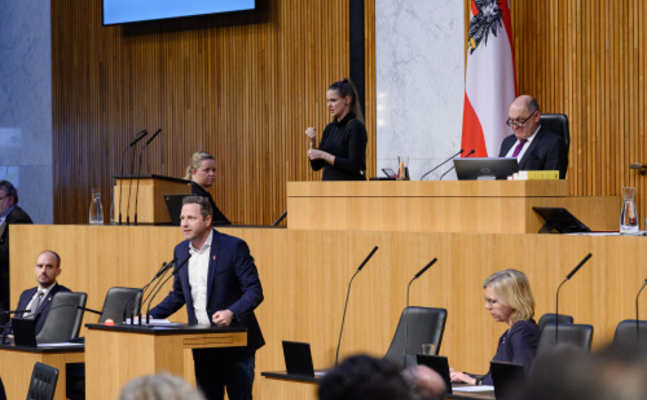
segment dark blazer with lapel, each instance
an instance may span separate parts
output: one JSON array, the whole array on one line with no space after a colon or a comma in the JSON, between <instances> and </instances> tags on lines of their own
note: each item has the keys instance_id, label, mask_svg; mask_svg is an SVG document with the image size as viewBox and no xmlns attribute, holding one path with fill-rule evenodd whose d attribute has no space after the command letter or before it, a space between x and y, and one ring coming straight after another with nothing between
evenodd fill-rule
<instances>
[{"instance_id":1,"label":"dark blazer with lapel","mask_svg":"<svg viewBox=\"0 0 647 400\"><path fill-rule=\"evenodd\" d=\"M6 225L0 236L0 310L3 308L9 309L9 225L14 224L33 224L32 220L26 212L16 205L13 209L7 216L5 221Z\"/></svg>"},{"instance_id":2,"label":"dark blazer with lapel","mask_svg":"<svg viewBox=\"0 0 647 400\"><path fill-rule=\"evenodd\" d=\"M39 314L36 316L35 323L35 331L37 335L41 330L50 308L52 300L55 294L61 292L71 292L71 290L60 284L56 284L48 294L41 302L38 309ZM20 297L18 304L17 309L22 310L26 309L31 299L37 291L37 287L36 287L23 291ZM17 313L15 318L21 318L24 313Z\"/></svg>"},{"instance_id":3,"label":"dark blazer with lapel","mask_svg":"<svg viewBox=\"0 0 647 400\"><path fill-rule=\"evenodd\" d=\"M542 127L541 127L522 158L519 163L519 170L558 170L560 174L560 179L564 179L568 166L568 152L564 140L558 135ZM505 157L516 141L514 134L505 138L502 143L499 157Z\"/></svg>"},{"instance_id":4,"label":"dark blazer with lapel","mask_svg":"<svg viewBox=\"0 0 647 400\"><path fill-rule=\"evenodd\" d=\"M248 328L248 353L252 353L265 344L254 310L264 299L258 272L246 242L238 238L214 231L210 250L209 267L207 281L207 312L210 319L216 311L228 309L235 315L230 326ZM186 305L189 324L197 324L197 319L194 312L188 275L188 265L180 269L174 280L173 289L161 303L151 310L151 316L155 318L166 318L179 310L182 306ZM185 241L176 246L173 256L178 258L177 266L181 264L189 255L189 241Z\"/></svg>"}]
</instances>

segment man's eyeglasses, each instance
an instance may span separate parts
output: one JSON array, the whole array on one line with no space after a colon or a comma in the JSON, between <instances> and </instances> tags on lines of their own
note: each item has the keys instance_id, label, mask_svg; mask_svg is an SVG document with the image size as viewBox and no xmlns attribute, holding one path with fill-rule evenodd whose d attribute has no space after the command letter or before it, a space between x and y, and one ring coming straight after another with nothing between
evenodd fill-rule
<instances>
[{"instance_id":1,"label":"man's eyeglasses","mask_svg":"<svg viewBox=\"0 0 647 400\"><path fill-rule=\"evenodd\" d=\"M532 118L537 111L535 111L531 113L529 117L522 121L514 121L510 119L507 119L506 124L507 125L511 127L521 127L531 118Z\"/></svg>"}]
</instances>

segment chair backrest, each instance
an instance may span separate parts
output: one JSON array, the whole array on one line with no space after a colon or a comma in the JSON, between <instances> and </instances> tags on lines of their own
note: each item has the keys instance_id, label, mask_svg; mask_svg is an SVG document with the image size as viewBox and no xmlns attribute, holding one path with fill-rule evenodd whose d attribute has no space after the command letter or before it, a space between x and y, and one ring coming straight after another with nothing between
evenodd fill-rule
<instances>
[{"instance_id":1,"label":"chair backrest","mask_svg":"<svg viewBox=\"0 0 647 400\"><path fill-rule=\"evenodd\" d=\"M548 313L541 316L538 323L538 327L541 332L546 325L550 323L555 323L556 321L560 324L573 324L574 320L572 316L561 314Z\"/></svg>"},{"instance_id":2,"label":"chair backrest","mask_svg":"<svg viewBox=\"0 0 647 400\"><path fill-rule=\"evenodd\" d=\"M438 354L444 331L447 315L447 310L439 308L413 307L404 308L390 346L384 358L401 368L405 367L405 351L404 347L405 337L405 320L408 320L407 333L408 334L406 354L415 354L422 353L422 344L434 344L434 355Z\"/></svg>"},{"instance_id":3,"label":"chair backrest","mask_svg":"<svg viewBox=\"0 0 647 400\"><path fill-rule=\"evenodd\" d=\"M584 324L559 324L551 323L546 325L542 331L538 345L536 355L538 357L549 351L557 345L567 345L578 348L582 350L590 351L593 334L593 326ZM558 329L558 343L556 343L556 329Z\"/></svg>"},{"instance_id":4,"label":"chair backrest","mask_svg":"<svg viewBox=\"0 0 647 400\"><path fill-rule=\"evenodd\" d=\"M59 369L37 362L36 361L33 371L27 396L27 400L53 400L58 378Z\"/></svg>"},{"instance_id":5,"label":"chair backrest","mask_svg":"<svg viewBox=\"0 0 647 400\"><path fill-rule=\"evenodd\" d=\"M639 320L637 325L636 320L624 320L619 323L616 329L613 340L613 345L626 344L633 345L639 343L643 345L647 345L647 321Z\"/></svg>"},{"instance_id":6,"label":"chair backrest","mask_svg":"<svg viewBox=\"0 0 647 400\"><path fill-rule=\"evenodd\" d=\"M126 318L130 318L132 316L137 294L141 292L141 289L136 288L118 287L113 287L108 290L99 320L99 323L103 323L108 319L112 319L117 324L123 322L126 303L130 302L130 304L127 311Z\"/></svg>"},{"instance_id":7,"label":"chair backrest","mask_svg":"<svg viewBox=\"0 0 647 400\"><path fill-rule=\"evenodd\" d=\"M43 327L36 338L38 343L44 343L63 342L78 337L83 317L84 311L76 308L75 306L85 307L87 297L87 293L75 292L59 292L53 297L49 311L43 324Z\"/></svg>"},{"instance_id":8,"label":"chair backrest","mask_svg":"<svg viewBox=\"0 0 647 400\"><path fill-rule=\"evenodd\" d=\"M540 119L540 125L545 128L560 136L564 139L566 146L567 152L570 145L570 138L568 121L568 117L564 114L541 114Z\"/></svg>"}]
</instances>

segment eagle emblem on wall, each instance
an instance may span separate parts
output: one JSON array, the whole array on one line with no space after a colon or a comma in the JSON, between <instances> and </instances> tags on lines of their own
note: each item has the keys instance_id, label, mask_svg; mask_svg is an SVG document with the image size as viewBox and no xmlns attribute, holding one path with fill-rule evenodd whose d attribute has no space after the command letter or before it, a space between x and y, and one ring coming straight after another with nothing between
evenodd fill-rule
<instances>
[{"instance_id":1,"label":"eagle emblem on wall","mask_svg":"<svg viewBox=\"0 0 647 400\"><path fill-rule=\"evenodd\" d=\"M490 33L496 37L498 32L503 26L503 19L502 12L499 6L500 0L472 0L479 12L471 18L470 23L468 47L471 55L482 42L486 45Z\"/></svg>"}]
</instances>

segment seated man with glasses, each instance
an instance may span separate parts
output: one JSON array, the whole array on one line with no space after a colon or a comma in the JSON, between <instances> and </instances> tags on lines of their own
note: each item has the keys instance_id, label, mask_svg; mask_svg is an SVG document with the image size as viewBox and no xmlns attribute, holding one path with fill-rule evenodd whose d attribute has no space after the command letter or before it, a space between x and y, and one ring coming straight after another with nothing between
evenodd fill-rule
<instances>
[{"instance_id":1,"label":"seated man with glasses","mask_svg":"<svg viewBox=\"0 0 647 400\"><path fill-rule=\"evenodd\" d=\"M560 178L564 180L568 166L568 154L565 142L560 136L544 128L539 124L541 115L537 101L532 96L522 95L513 101L509 109L506 124L512 128L514 134L507 137L503 140L499 157L512 157L517 158L520 170L558 170Z\"/></svg>"}]
</instances>

